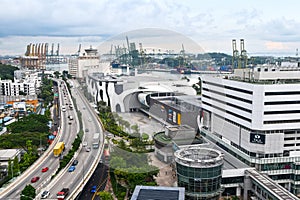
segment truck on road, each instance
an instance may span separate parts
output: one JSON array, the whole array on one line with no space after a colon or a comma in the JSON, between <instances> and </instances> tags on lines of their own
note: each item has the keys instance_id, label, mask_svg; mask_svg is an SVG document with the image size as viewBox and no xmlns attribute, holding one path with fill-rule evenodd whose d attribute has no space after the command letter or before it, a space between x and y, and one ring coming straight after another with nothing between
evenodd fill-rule
<instances>
[{"instance_id":1,"label":"truck on road","mask_svg":"<svg viewBox=\"0 0 300 200\"><path fill-rule=\"evenodd\" d=\"M69 193L69 188L64 188L59 192L57 194L57 198L58 200L62 200L66 199L66 197Z\"/></svg>"},{"instance_id":2,"label":"truck on road","mask_svg":"<svg viewBox=\"0 0 300 200\"><path fill-rule=\"evenodd\" d=\"M99 148L100 138L100 133L94 133L92 147L94 148L92 149L96 149Z\"/></svg>"},{"instance_id":3,"label":"truck on road","mask_svg":"<svg viewBox=\"0 0 300 200\"><path fill-rule=\"evenodd\" d=\"M65 148L65 146L64 142L58 142L55 146L53 150L53 153L55 157L59 157L61 155Z\"/></svg>"}]
</instances>

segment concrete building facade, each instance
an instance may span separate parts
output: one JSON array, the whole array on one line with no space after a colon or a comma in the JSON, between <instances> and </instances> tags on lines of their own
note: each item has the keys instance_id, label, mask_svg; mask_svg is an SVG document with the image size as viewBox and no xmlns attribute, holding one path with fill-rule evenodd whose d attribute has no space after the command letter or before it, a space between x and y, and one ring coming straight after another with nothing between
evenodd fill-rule
<instances>
[{"instance_id":1,"label":"concrete building facade","mask_svg":"<svg viewBox=\"0 0 300 200\"><path fill-rule=\"evenodd\" d=\"M219 77L211 77L207 76L202 78L202 100L203 110L201 114L203 116L202 125L202 134L206 137L216 142L221 146L225 148L248 165L255 168L259 171L266 173L274 180L290 191L295 194L300 194L300 178L299 174L300 148L300 93L298 88L300 87L300 71L270 66L261 66L252 70L248 69L237 70L233 76Z\"/></svg>"}]
</instances>

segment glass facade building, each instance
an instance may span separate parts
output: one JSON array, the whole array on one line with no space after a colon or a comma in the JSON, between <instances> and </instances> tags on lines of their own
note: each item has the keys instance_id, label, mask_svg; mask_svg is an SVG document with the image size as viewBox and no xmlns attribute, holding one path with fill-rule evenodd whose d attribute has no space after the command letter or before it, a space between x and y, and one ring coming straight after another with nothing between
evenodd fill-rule
<instances>
[{"instance_id":1,"label":"glass facade building","mask_svg":"<svg viewBox=\"0 0 300 200\"><path fill-rule=\"evenodd\" d=\"M222 190L221 186L222 174L223 160L223 156L221 152L212 149L199 147L188 147L179 150L175 153L176 169L177 171L178 187L184 187L185 191L186 199L199 200L207 199L211 200L218 199L223 190Z\"/></svg>"}]
</instances>

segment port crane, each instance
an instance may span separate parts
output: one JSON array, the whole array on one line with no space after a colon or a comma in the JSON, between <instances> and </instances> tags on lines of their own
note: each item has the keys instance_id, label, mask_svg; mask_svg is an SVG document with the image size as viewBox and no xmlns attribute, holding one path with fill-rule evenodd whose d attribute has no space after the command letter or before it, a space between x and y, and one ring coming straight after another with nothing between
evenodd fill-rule
<instances>
[{"instance_id":1,"label":"port crane","mask_svg":"<svg viewBox=\"0 0 300 200\"><path fill-rule=\"evenodd\" d=\"M234 38L232 41L232 51L233 49L232 63L233 69L238 68L246 68L247 66L247 51L245 50L245 46L244 39L240 39L240 54L239 51L237 49L236 41Z\"/></svg>"}]
</instances>

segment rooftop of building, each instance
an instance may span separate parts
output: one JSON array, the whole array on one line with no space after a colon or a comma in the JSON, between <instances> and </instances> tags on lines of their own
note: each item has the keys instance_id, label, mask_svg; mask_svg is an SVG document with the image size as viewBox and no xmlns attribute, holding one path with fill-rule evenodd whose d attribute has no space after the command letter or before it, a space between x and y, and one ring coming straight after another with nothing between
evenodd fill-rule
<instances>
[{"instance_id":1,"label":"rooftop of building","mask_svg":"<svg viewBox=\"0 0 300 200\"><path fill-rule=\"evenodd\" d=\"M2 161L6 161L13 158L19 153L20 153L20 150L18 149L4 149L0 150L0 160Z\"/></svg>"},{"instance_id":2,"label":"rooftop of building","mask_svg":"<svg viewBox=\"0 0 300 200\"><path fill-rule=\"evenodd\" d=\"M175 142L177 145L192 144L201 144L205 142L201 137L200 139L198 138L194 139L188 138L173 139L165 135L165 132L158 132L153 136L156 141L161 142L159 143L166 145L164 146L173 145Z\"/></svg>"},{"instance_id":3,"label":"rooftop of building","mask_svg":"<svg viewBox=\"0 0 300 200\"><path fill-rule=\"evenodd\" d=\"M150 97L159 101L159 102L164 104L182 111L187 111L185 112L191 111L195 111L194 109L195 107L200 108L202 107L201 101L201 97L200 96L192 95L177 95L179 96L165 97Z\"/></svg>"},{"instance_id":4,"label":"rooftop of building","mask_svg":"<svg viewBox=\"0 0 300 200\"><path fill-rule=\"evenodd\" d=\"M176 162L190 167L194 167L209 168L215 166L219 166L223 164L223 160L224 156L223 156L222 152L219 151L211 148L204 148L206 147L191 145L193 146L188 146L180 148L179 150L175 152L175 160Z\"/></svg>"},{"instance_id":5,"label":"rooftop of building","mask_svg":"<svg viewBox=\"0 0 300 200\"><path fill-rule=\"evenodd\" d=\"M275 65L261 65L253 67L239 69L235 69L233 74L223 76L223 78L231 80L246 82L254 84L299 84L300 82L300 66L290 65L279 66Z\"/></svg>"},{"instance_id":6,"label":"rooftop of building","mask_svg":"<svg viewBox=\"0 0 300 200\"><path fill-rule=\"evenodd\" d=\"M169 77L163 78L160 76L156 76L152 74L142 73L144 74L137 74L134 76L123 76L105 75L102 73L92 73L88 75L93 79L105 82L116 82L123 85L123 90L139 90L143 91L143 90L147 91L148 90L167 92L182 93L189 95L195 95L196 91L192 88L190 83L185 80L180 80L173 78Z\"/></svg>"},{"instance_id":7,"label":"rooftop of building","mask_svg":"<svg viewBox=\"0 0 300 200\"><path fill-rule=\"evenodd\" d=\"M158 199L171 200L184 200L184 195L185 189L182 187L173 187L153 186L143 186L137 185L131 198L131 200L154 200Z\"/></svg>"}]
</instances>

